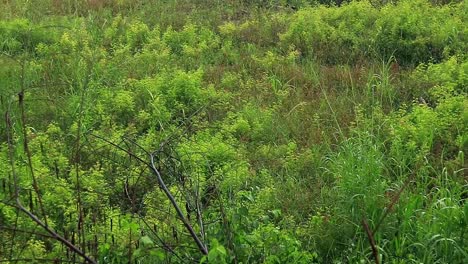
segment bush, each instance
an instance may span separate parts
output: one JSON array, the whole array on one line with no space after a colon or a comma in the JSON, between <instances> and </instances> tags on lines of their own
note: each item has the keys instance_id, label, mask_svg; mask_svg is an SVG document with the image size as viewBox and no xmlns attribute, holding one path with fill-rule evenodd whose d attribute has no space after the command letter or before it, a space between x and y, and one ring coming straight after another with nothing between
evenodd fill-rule
<instances>
[{"instance_id":1,"label":"bush","mask_svg":"<svg viewBox=\"0 0 468 264\"><path fill-rule=\"evenodd\" d=\"M378 56L384 57L395 56L399 63L407 65L416 65L421 62L435 61L438 62L448 55L458 52L463 52L466 48L465 44L460 43L467 37L464 27L464 23L458 16L454 16L454 12L463 9L462 5L452 6L447 6L440 8L434 7L424 0L419 0L415 1L399 1L397 5L388 5L382 8L379 18L375 22L375 45Z\"/></svg>"},{"instance_id":2,"label":"bush","mask_svg":"<svg viewBox=\"0 0 468 264\"><path fill-rule=\"evenodd\" d=\"M368 54L371 47L371 43L365 42L372 38L372 33L371 29L375 21L380 13L367 2L354 2L341 8L320 6L301 10L295 14L285 34L281 36L282 41L284 46L294 45L304 56L315 57L329 63L340 63L357 60L361 56Z\"/></svg>"},{"instance_id":3,"label":"bush","mask_svg":"<svg viewBox=\"0 0 468 264\"><path fill-rule=\"evenodd\" d=\"M394 5L389 4L380 9L373 7L366 1L349 3L339 8L322 6L300 10L294 15L288 28L282 39L284 46L293 45L297 48L306 56L314 57L329 63L353 62L364 56L378 59L387 58L394 56L399 63L405 65L415 65L421 62L440 61L450 55L458 53L463 54L466 49L467 32L464 26L464 16L454 15L464 10L463 3L441 7L434 7L425 0L409 1L403 0Z\"/></svg>"}]
</instances>

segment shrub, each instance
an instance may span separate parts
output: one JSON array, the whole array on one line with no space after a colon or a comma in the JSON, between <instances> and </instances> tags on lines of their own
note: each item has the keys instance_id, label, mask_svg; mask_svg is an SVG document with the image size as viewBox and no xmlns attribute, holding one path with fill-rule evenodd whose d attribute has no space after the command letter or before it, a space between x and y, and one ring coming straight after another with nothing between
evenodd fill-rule
<instances>
[{"instance_id":1,"label":"shrub","mask_svg":"<svg viewBox=\"0 0 468 264\"><path fill-rule=\"evenodd\" d=\"M384 57L395 56L398 62L408 65L409 64L415 65L421 62L436 61L440 61L448 54L463 51L464 47L460 46L460 41L466 38L466 33L462 22L459 17L452 15L458 10L464 8L460 5L456 6L434 7L425 0L409 1L399 1L397 5L387 5L382 8L379 18L375 22L375 47L379 56Z\"/></svg>"}]
</instances>

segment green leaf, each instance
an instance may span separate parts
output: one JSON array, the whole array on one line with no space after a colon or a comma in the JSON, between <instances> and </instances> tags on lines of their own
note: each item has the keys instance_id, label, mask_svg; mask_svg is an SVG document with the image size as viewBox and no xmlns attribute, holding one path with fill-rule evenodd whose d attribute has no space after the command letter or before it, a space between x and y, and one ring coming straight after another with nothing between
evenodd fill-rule
<instances>
[{"instance_id":1,"label":"green leaf","mask_svg":"<svg viewBox=\"0 0 468 264\"><path fill-rule=\"evenodd\" d=\"M147 245L153 245L154 243L150 237L148 236L144 236L140 238L141 243L146 246Z\"/></svg>"},{"instance_id":2,"label":"green leaf","mask_svg":"<svg viewBox=\"0 0 468 264\"><path fill-rule=\"evenodd\" d=\"M160 260L164 260L165 258L165 252L161 250L154 250L150 252L150 255L153 256L157 257Z\"/></svg>"}]
</instances>

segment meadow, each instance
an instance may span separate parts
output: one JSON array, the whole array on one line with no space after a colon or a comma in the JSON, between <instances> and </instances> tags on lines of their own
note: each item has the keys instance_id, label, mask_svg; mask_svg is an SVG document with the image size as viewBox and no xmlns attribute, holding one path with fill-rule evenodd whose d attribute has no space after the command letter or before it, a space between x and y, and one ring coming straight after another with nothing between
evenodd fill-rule
<instances>
[{"instance_id":1,"label":"meadow","mask_svg":"<svg viewBox=\"0 0 468 264\"><path fill-rule=\"evenodd\" d=\"M337 263L468 263L468 169L468 0L365 0L359 1L319 0L8 0L0 1L0 263Z\"/></svg>"}]
</instances>

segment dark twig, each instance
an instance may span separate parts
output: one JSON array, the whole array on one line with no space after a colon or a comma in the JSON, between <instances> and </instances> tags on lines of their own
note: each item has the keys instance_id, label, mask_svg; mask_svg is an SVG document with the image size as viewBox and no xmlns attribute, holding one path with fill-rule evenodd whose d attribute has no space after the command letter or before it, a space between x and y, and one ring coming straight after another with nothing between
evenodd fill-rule
<instances>
[{"instance_id":1,"label":"dark twig","mask_svg":"<svg viewBox=\"0 0 468 264\"><path fill-rule=\"evenodd\" d=\"M38 200L41 213L44 220L45 225L47 225L47 218L42 200L42 196L41 196L37 180L35 174L32 162L32 154L29 148L28 137L26 129L26 117L24 104L25 90L24 77L25 79L25 66L23 62L21 65L21 90L18 94L18 98L21 115L21 123L23 135L23 144L24 150L26 154L28 162L28 166L30 171L33 182L33 187L36 194Z\"/></svg>"},{"instance_id":2,"label":"dark twig","mask_svg":"<svg viewBox=\"0 0 468 264\"><path fill-rule=\"evenodd\" d=\"M370 228L366 220L366 218L363 218L361 223L366 233L373 252L374 259L376 264L380 263L378 252L374 236L380 227L383 222L392 210L399 200L403 191L409 184L413 178L415 174L413 173L407 179L403 185L393 197L390 203L385 209L385 211L381 218L380 218L373 231Z\"/></svg>"},{"instance_id":3,"label":"dark twig","mask_svg":"<svg viewBox=\"0 0 468 264\"><path fill-rule=\"evenodd\" d=\"M162 189L168 198L175 209L179 218L183 223L185 227L189 232L191 236L196 243L201 252L205 255L209 254L208 253L207 247L203 243L197 235L188 221L185 217L183 213L172 194L171 193L168 189L163 180L161 175L154 162L154 155L150 155L151 163L151 169L157 177L160 188Z\"/></svg>"},{"instance_id":4,"label":"dark twig","mask_svg":"<svg viewBox=\"0 0 468 264\"><path fill-rule=\"evenodd\" d=\"M204 109L209 105L204 105L198 109L193 113L186 118L186 119L182 121L180 125L176 127L176 131L180 128L185 125L185 127L183 131L184 133L180 133L179 138L183 136L188 129L188 125L186 125L188 121L192 119L193 117L197 115ZM176 133L173 133L169 136L159 144L159 148L151 154L153 155L161 151L166 144L167 144L176 137Z\"/></svg>"},{"instance_id":5,"label":"dark twig","mask_svg":"<svg viewBox=\"0 0 468 264\"><path fill-rule=\"evenodd\" d=\"M186 261L174 251L171 246L166 243L157 233L157 232L150 227L148 223L144 218L144 217L139 215L140 220L142 220L142 221L150 231L159 241L162 244L161 247L166 250L173 254L176 257L183 263Z\"/></svg>"},{"instance_id":6,"label":"dark twig","mask_svg":"<svg viewBox=\"0 0 468 264\"><path fill-rule=\"evenodd\" d=\"M38 233L33 231L23 230L16 228L12 228L5 226L0 226L0 230L6 230L21 233L29 234L39 236L51 238L55 238L54 237L47 234Z\"/></svg>"},{"instance_id":7,"label":"dark twig","mask_svg":"<svg viewBox=\"0 0 468 264\"><path fill-rule=\"evenodd\" d=\"M12 137L12 124L10 116L8 110L5 114L6 126L6 130L9 153L10 164L14 182L16 203L15 207L27 215L32 220L46 231L56 240L60 242L74 252L84 258L86 262L94 264L98 263L85 254L77 247L69 241L57 233L53 230L47 225L43 222L35 215L25 208L22 204L20 200L19 193L19 180L15 170L14 149L14 145Z\"/></svg>"},{"instance_id":8,"label":"dark twig","mask_svg":"<svg viewBox=\"0 0 468 264\"><path fill-rule=\"evenodd\" d=\"M396 205L400 198L402 193L404 190L409 184L413 178L413 173L405 182L403 185L393 197L390 203L386 208L384 213L377 224L376 225L373 231L373 234L375 234L378 230L381 225L390 212L392 211L394 206Z\"/></svg>"},{"instance_id":9,"label":"dark twig","mask_svg":"<svg viewBox=\"0 0 468 264\"><path fill-rule=\"evenodd\" d=\"M157 178L159 187L161 188L169 200L176 211L178 217L182 222L188 232L197 245L202 254L207 255L208 251L207 247L198 236L194 230L190 223L185 217L180 207L172 194L167 187L162 177L158 168L155 163L155 156L163 150L164 146L174 139L177 133L173 133L163 141L159 144L159 148L153 152L149 153L141 147L142 146L137 145L138 148L143 149L144 153L149 154L150 159L149 163L136 155L131 151L122 147L118 144L116 144L98 135L92 134L91 135L102 140L124 152L136 159L143 164L149 167L149 168ZM187 118L188 121L194 116L198 114L206 106L203 106ZM177 129L186 124L185 120ZM135 144L135 143L128 139L125 141ZM180 138L183 134L182 132L182 135L178 135Z\"/></svg>"},{"instance_id":10,"label":"dark twig","mask_svg":"<svg viewBox=\"0 0 468 264\"><path fill-rule=\"evenodd\" d=\"M103 137L95 134L89 134L92 136L104 141L105 142L118 149L128 154L143 164L148 166L149 168L150 166L150 164L132 152L111 141L110 141Z\"/></svg>"},{"instance_id":11,"label":"dark twig","mask_svg":"<svg viewBox=\"0 0 468 264\"><path fill-rule=\"evenodd\" d=\"M175 209L180 220L181 220L202 253L206 255L209 253L206 247L196 234L192 227L185 217L182 211L164 182L160 173L155 164L154 159L154 154L150 154L150 158L151 162L148 163L130 151L100 136L94 134L90 134L93 136L100 139L117 148L125 152L139 161L144 164L148 166L156 176L160 187L168 198ZM154 152L157 153L160 149ZM161 148L164 145L160 145Z\"/></svg>"},{"instance_id":12,"label":"dark twig","mask_svg":"<svg viewBox=\"0 0 468 264\"><path fill-rule=\"evenodd\" d=\"M57 240L59 241L73 251L85 259L88 263L96 264L98 263L89 257L80 249L51 229L33 214L23 207L18 198L17 203L17 205L20 210L27 215L35 222L51 235L53 237Z\"/></svg>"},{"instance_id":13,"label":"dark twig","mask_svg":"<svg viewBox=\"0 0 468 264\"><path fill-rule=\"evenodd\" d=\"M373 234L365 218L363 218L361 222L363 227L366 232L369 242L371 246L374 258L376 264L380 264L380 263L377 246L376 245Z\"/></svg>"},{"instance_id":14,"label":"dark twig","mask_svg":"<svg viewBox=\"0 0 468 264\"><path fill-rule=\"evenodd\" d=\"M6 262L10 263L11 262L20 262L33 263L39 261L39 262L54 263L79 263L79 262L62 259L57 258L55 259L36 258L17 258L19 259L0 260L0 263Z\"/></svg>"}]
</instances>

